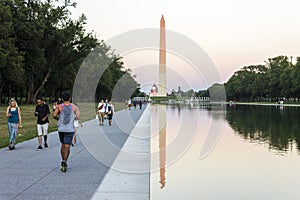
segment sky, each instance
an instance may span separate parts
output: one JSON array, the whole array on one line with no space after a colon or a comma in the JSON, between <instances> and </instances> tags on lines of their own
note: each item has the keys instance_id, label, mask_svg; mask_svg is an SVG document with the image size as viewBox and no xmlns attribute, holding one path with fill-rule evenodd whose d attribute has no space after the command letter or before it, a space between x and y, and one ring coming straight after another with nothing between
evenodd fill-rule
<instances>
[{"instance_id":1,"label":"sky","mask_svg":"<svg viewBox=\"0 0 300 200\"><path fill-rule=\"evenodd\" d=\"M74 20L81 14L85 14L87 18L87 31L94 31L98 39L106 41L126 32L138 29L151 28L159 28L161 15L164 14L167 29L181 34L198 44L206 53L213 63L219 76L218 80L209 79L205 74L195 76L190 63L171 53L167 53L167 72L168 88L176 90L179 85L184 89L192 88L196 90L208 88L214 82L224 83L232 76L234 72L245 66L253 64L262 64L269 58L280 55L284 55L296 57L300 55L299 51L300 43L300 0L253 0L249 1L237 0L185 0L154 0L150 1L136 0L76 0L78 6L71 10ZM122 55L126 67L132 69L133 73L137 75L137 81L144 85L152 85L156 80L158 57L158 50L140 50ZM167 47L168 51L168 33L167 35ZM159 40L156 36L152 40Z\"/></svg>"}]
</instances>

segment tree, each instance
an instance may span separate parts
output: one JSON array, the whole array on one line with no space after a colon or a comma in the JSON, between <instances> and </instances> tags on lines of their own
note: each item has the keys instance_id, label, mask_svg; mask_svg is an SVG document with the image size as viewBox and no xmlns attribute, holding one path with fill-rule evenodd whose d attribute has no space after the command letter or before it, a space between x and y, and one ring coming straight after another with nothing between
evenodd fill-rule
<instances>
[{"instance_id":1,"label":"tree","mask_svg":"<svg viewBox=\"0 0 300 200\"><path fill-rule=\"evenodd\" d=\"M23 83L23 77L24 73L23 64L23 58L22 53L20 53L15 45L15 40L13 36L14 29L13 28L13 20L11 11L9 6L5 2L7 1L2 1L0 5L0 95L2 100L2 93L5 89L10 98L13 94L12 93L13 88L17 87ZM15 89L14 94L18 91Z\"/></svg>"},{"instance_id":2,"label":"tree","mask_svg":"<svg viewBox=\"0 0 300 200\"><path fill-rule=\"evenodd\" d=\"M138 85L136 89L131 96L131 98L138 97L146 97L146 93L141 91L140 85Z\"/></svg>"},{"instance_id":3,"label":"tree","mask_svg":"<svg viewBox=\"0 0 300 200\"><path fill-rule=\"evenodd\" d=\"M201 90L197 92L196 95L198 97L209 97L209 91L207 90Z\"/></svg>"},{"instance_id":4,"label":"tree","mask_svg":"<svg viewBox=\"0 0 300 200\"><path fill-rule=\"evenodd\" d=\"M87 89L96 79L98 81L93 88L95 92L98 87L97 97L111 97L112 93L115 89L117 82L135 89L132 92L137 89L137 83L131 75L129 70L125 70L124 65L120 56L114 54L114 51L102 41L99 42L93 33L88 33L85 29L86 19L85 15L81 15L77 20L70 19L69 7L77 5L70 0L66 0L62 6L57 5L57 0L1 0L0 11L0 82L0 96L22 96L26 94L27 103L32 103L37 96L59 97L64 90L71 91L75 82L79 70L83 71L86 75L80 83ZM90 101L95 99L87 91L82 90L80 95ZM118 80L123 77L124 80Z\"/></svg>"},{"instance_id":5,"label":"tree","mask_svg":"<svg viewBox=\"0 0 300 200\"><path fill-rule=\"evenodd\" d=\"M269 93L272 98L279 99L281 95L284 90L288 90L288 88L284 88L284 85L288 85L290 84L286 84L286 79L288 75L285 75L285 73L289 73L288 72L287 68L290 68L290 64L287 56L280 56L273 58L269 58L267 62L266 63L266 67L269 69L267 74L269 82L268 86L269 88Z\"/></svg>"},{"instance_id":6,"label":"tree","mask_svg":"<svg viewBox=\"0 0 300 200\"><path fill-rule=\"evenodd\" d=\"M60 84L54 84L62 88L66 85L70 84L76 78L72 74L77 71L83 59L97 44L97 39L90 33L86 33L84 27L86 19L83 14L78 20L71 20L69 16L68 6L75 6L68 3L63 6L55 6L53 1L49 0L45 2L37 0L26 1L18 0L10 3L13 12L16 43L20 51L24 52L25 64L24 63L25 73L25 80L27 84L26 90L28 103L32 102L45 86L48 81L53 78L56 80L68 80Z\"/></svg>"},{"instance_id":7,"label":"tree","mask_svg":"<svg viewBox=\"0 0 300 200\"><path fill-rule=\"evenodd\" d=\"M226 96L225 89L223 84L219 84L218 83L214 84L210 87L208 88L210 96L210 100L213 101L226 101Z\"/></svg>"},{"instance_id":8,"label":"tree","mask_svg":"<svg viewBox=\"0 0 300 200\"><path fill-rule=\"evenodd\" d=\"M300 95L300 57L297 57L296 59L297 61L295 65L296 66L293 66L291 74L291 78L292 82L291 91L292 96L297 97L299 101Z\"/></svg>"},{"instance_id":9,"label":"tree","mask_svg":"<svg viewBox=\"0 0 300 200\"><path fill-rule=\"evenodd\" d=\"M234 73L234 74L225 84L227 97L230 99L234 99L242 101L257 101L269 99L277 100L280 98L284 97L288 98L294 95L298 91L297 86L299 84L297 80L300 76L298 76L297 67L292 65L287 56L280 56L273 58L269 58L265 63L265 65L252 65L243 67L242 69Z\"/></svg>"},{"instance_id":10,"label":"tree","mask_svg":"<svg viewBox=\"0 0 300 200\"><path fill-rule=\"evenodd\" d=\"M266 76L267 70L267 68L263 65L256 65L255 68L255 78L253 83L252 86L251 92L253 96L253 100L254 99L257 101L265 100L266 97L268 93L268 77Z\"/></svg>"}]
</instances>

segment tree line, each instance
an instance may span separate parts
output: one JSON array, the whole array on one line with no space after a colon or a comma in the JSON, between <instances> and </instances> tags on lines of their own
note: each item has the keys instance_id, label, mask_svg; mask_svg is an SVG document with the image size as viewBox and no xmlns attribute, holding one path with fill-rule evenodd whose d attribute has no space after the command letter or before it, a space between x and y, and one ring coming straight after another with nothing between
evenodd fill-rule
<instances>
[{"instance_id":1,"label":"tree line","mask_svg":"<svg viewBox=\"0 0 300 200\"><path fill-rule=\"evenodd\" d=\"M225 83L226 95L228 100L247 101L277 101L281 99L296 101L299 101L300 95L300 59L298 56L293 64L292 57L282 56L283 55L272 58L269 58L264 64L258 65L254 65L246 66L239 70L234 73L229 80Z\"/></svg>"},{"instance_id":2,"label":"tree line","mask_svg":"<svg viewBox=\"0 0 300 200\"><path fill-rule=\"evenodd\" d=\"M300 57L296 57L294 61L292 57L280 55L280 56L269 58L263 64L244 66L230 77L228 81L223 84L217 83L214 84L207 89L196 91L192 89L185 91L181 91L181 96L188 97L196 96L197 97L209 97L213 101L240 101L248 102L277 101L281 100L293 102L300 102ZM176 96L177 92L173 90L170 96Z\"/></svg>"},{"instance_id":3,"label":"tree line","mask_svg":"<svg viewBox=\"0 0 300 200\"><path fill-rule=\"evenodd\" d=\"M71 91L78 71L85 58L93 51L97 48L98 54L110 61L103 75L99 81L95 98L110 98L115 85L118 81L124 75L128 77L124 84L130 85L136 89L138 85L131 74L129 70L125 70L124 64L120 55L115 55L113 49L102 40L98 40L93 32L87 32L85 28L87 18L82 14L77 20L71 19L70 7L76 7L76 3L69 0L65 0L63 5L59 5L58 0L1 0L0 7L0 97L1 103L6 102L8 98L13 97L22 102L32 103L37 96L49 97L53 99L59 97L63 91Z\"/></svg>"}]
</instances>

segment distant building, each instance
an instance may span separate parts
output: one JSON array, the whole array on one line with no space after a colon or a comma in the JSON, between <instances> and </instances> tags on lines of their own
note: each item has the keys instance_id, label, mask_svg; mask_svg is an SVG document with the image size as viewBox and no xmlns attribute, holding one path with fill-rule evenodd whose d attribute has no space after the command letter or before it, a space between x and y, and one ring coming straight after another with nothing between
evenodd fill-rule
<instances>
[{"instance_id":1,"label":"distant building","mask_svg":"<svg viewBox=\"0 0 300 200\"><path fill-rule=\"evenodd\" d=\"M158 95L158 88L156 84L154 83L152 87L151 86L150 97L154 97Z\"/></svg>"},{"instance_id":2,"label":"distant building","mask_svg":"<svg viewBox=\"0 0 300 200\"><path fill-rule=\"evenodd\" d=\"M181 89L180 85L178 88L178 91L175 91L173 88L172 93L172 95L179 97L181 97L183 92Z\"/></svg>"}]
</instances>

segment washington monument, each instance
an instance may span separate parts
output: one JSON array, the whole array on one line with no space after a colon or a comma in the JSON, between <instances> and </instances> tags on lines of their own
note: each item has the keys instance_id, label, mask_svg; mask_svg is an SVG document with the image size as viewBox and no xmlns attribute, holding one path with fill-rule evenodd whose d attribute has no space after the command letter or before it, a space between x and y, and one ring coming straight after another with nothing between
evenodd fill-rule
<instances>
[{"instance_id":1,"label":"washington monument","mask_svg":"<svg viewBox=\"0 0 300 200\"><path fill-rule=\"evenodd\" d=\"M166 46L165 27L165 22L163 14L160 21L160 39L159 58L159 75L158 92L158 96L167 96L166 87Z\"/></svg>"}]
</instances>

